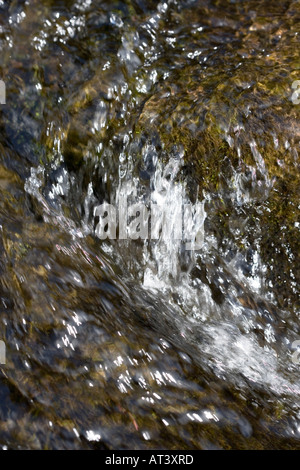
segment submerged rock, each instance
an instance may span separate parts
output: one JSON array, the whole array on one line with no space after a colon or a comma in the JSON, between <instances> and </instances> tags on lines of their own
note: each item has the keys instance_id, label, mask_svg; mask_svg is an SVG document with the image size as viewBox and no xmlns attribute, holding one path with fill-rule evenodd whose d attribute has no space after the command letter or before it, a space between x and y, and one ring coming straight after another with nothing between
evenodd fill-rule
<instances>
[{"instance_id":1,"label":"submerged rock","mask_svg":"<svg viewBox=\"0 0 300 470\"><path fill-rule=\"evenodd\" d=\"M298 333L299 290L299 105L291 101L293 82L299 78L299 2L289 1L270 5L269 1L230 2L226 0L167 2L125 1L34 2L2 2L0 42L4 46L3 71L8 93L6 107L1 108L0 221L0 336L7 344L7 362L0 370L0 445L12 448L140 448L221 448L258 449L299 448L298 367L290 358L291 343ZM189 272L190 264L169 282L170 289L147 290L141 285L144 267L151 255L140 245L100 243L87 223L92 205L114 197L119 183L137 178L142 196L149 194L158 164L172 159L185 162L169 185L184 182L191 200L205 200L205 240ZM167 262L170 251L159 253Z\"/></svg>"},{"instance_id":2,"label":"submerged rock","mask_svg":"<svg viewBox=\"0 0 300 470\"><path fill-rule=\"evenodd\" d=\"M207 215L206 229L216 235L221 249L226 250L232 243L238 250L245 251L255 244L263 263L267 266L264 291L273 293L280 307L289 308L295 312L299 309L298 285L300 280L299 259L300 248L299 241L299 144L300 138L299 107L292 99L294 81L299 77L299 64L296 53L298 37L293 23L300 14L299 5L293 3L287 13L282 6L283 17L279 15L280 7L270 8L268 24L260 23L259 10L248 14L246 22L233 11L233 19L209 23L197 32L198 52L181 54L194 59L179 66L175 66L165 81L159 84L155 93L146 100L135 128L137 140L156 145L162 157L168 160L168 155L174 148L179 146L184 149L184 167L181 178L187 180L192 199L197 192L201 200L205 195ZM226 21L232 42L225 40L223 44L218 43L218 34ZM201 48L201 42L209 36L217 45L209 53ZM233 54L233 44L238 51L248 50L248 54L241 53Z\"/></svg>"}]
</instances>

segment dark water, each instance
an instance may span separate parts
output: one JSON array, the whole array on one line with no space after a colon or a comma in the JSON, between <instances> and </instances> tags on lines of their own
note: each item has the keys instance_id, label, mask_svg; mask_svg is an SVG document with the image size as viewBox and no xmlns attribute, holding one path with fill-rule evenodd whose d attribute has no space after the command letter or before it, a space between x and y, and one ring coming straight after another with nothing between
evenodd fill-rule
<instances>
[{"instance_id":1,"label":"dark water","mask_svg":"<svg viewBox=\"0 0 300 470\"><path fill-rule=\"evenodd\" d=\"M6 343L6 364L0 367L0 446L15 449L300 449L300 381L293 343L299 339L299 222L299 105L292 101L293 82L300 79L299 44L300 7L297 1L161 1L25 1L0 1L1 77L6 85L6 105L1 105L0 170L0 339ZM147 204L161 200L175 213L182 199L201 211L201 248L195 252L185 251L182 243L160 237L159 241L100 240L95 234L94 208L105 200L117 205L124 196Z\"/></svg>"}]
</instances>

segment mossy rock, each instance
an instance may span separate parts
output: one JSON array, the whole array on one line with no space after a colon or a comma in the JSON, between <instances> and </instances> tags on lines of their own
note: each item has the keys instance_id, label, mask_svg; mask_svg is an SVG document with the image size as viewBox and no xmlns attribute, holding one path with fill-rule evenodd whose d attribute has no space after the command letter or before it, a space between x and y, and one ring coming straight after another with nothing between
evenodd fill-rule
<instances>
[{"instance_id":1,"label":"mossy rock","mask_svg":"<svg viewBox=\"0 0 300 470\"><path fill-rule=\"evenodd\" d=\"M184 149L184 166L180 177L188 182L191 199L197 191L201 199L209 193L211 202L207 204L208 220L221 245L225 245L230 239L240 249L258 239L262 260L268 267L266 290L273 290L280 306L296 311L299 306L297 298L300 278L299 261L300 248L298 231L299 211L299 163L298 150L300 138L299 107L291 102L292 83L296 76L294 72L268 66L270 58L266 58L265 63L258 64L267 72L265 76L259 76L257 64L245 63L232 74L207 69L201 72L197 65L173 74L168 81L158 87L157 92L146 101L135 129L137 139L146 143L153 142L161 149L160 155L166 160L176 146ZM232 235L229 220L239 220L241 208L250 219L240 236Z\"/></svg>"}]
</instances>

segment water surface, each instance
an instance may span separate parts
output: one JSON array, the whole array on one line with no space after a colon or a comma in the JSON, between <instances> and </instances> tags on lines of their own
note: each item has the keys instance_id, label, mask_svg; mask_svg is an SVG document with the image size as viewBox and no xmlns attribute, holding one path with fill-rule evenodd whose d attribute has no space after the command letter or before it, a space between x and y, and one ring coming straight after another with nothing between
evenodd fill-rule
<instances>
[{"instance_id":1,"label":"water surface","mask_svg":"<svg viewBox=\"0 0 300 470\"><path fill-rule=\"evenodd\" d=\"M6 86L6 105L1 105L0 124L0 339L6 342L6 364L0 367L0 447L13 449L300 449L299 366L293 359L293 342L300 339L299 318L299 105L292 101L293 82L299 79L299 2L201 0L195 1L57 1L0 1L0 72ZM170 219L171 234L161 232L158 240L100 240L96 235L95 207L105 201L118 206L126 198L128 203L161 204L168 208L165 216ZM193 251L186 251L184 242L172 239L178 209L183 201L199 216L195 227L202 245Z\"/></svg>"}]
</instances>

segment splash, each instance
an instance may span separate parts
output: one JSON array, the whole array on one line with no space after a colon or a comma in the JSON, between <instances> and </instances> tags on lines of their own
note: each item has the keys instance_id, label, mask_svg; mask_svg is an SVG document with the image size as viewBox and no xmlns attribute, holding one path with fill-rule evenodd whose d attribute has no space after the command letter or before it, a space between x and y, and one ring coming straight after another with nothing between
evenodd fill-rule
<instances>
[{"instance_id":1,"label":"splash","mask_svg":"<svg viewBox=\"0 0 300 470\"><path fill-rule=\"evenodd\" d=\"M116 196L116 201L119 207L119 214L126 213L128 201L142 203L151 209L151 215L149 227L150 237L144 240L142 259L144 273L143 284L145 288L171 288L174 283L178 286L195 263L195 252L201 249L204 243L204 223L206 216L204 206L205 200L192 203L187 196L186 183L180 180L180 171L183 161L183 152L169 158L169 160L165 165L157 159L156 154L152 152L154 156L152 164L155 169L150 179L149 187L145 193L145 188L141 187L139 178L127 178L120 181ZM148 157L151 149L147 147L143 157L145 161Z\"/></svg>"}]
</instances>

